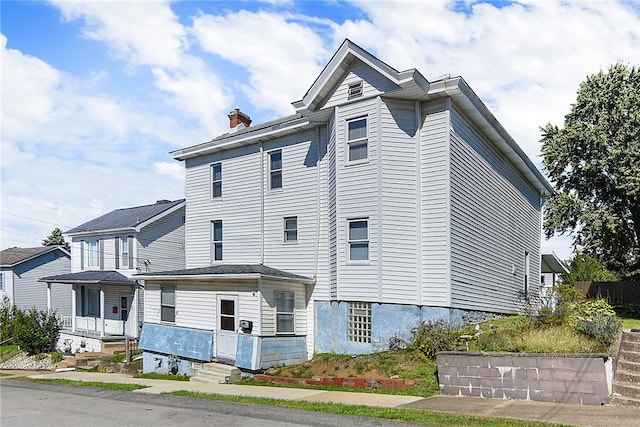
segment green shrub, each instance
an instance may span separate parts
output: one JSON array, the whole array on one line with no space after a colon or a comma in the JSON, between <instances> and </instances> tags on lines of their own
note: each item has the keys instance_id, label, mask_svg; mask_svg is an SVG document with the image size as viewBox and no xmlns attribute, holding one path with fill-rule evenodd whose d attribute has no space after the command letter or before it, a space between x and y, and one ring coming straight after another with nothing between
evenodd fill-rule
<instances>
[{"instance_id":1,"label":"green shrub","mask_svg":"<svg viewBox=\"0 0 640 427\"><path fill-rule=\"evenodd\" d=\"M31 355L48 352L55 346L61 326L60 321L53 312L53 314L33 308L26 311L16 309L12 320L14 343L18 345L21 349Z\"/></svg>"},{"instance_id":2,"label":"green shrub","mask_svg":"<svg viewBox=\"0 0 640 427\"><path fill-rule=\"evenodd\" d=\"M61 362L64 358L63 354L59 352L55 352L51 353L51 362L55 364Z\"/></svg>"},{"instance_id":3,"label":"green shrub","mask_svg":"<svg viewBox=\"0 0 640 427\"><path fill-rule=\"evenodd\" d=\"M451 330L449 323L443 320L438 320L434 322L430 321L422 322L415 327L411 329L411 341L408 345L407 348L416 352L429 359L434 359L437 351L449 351L454 349L456 340L458 339L458 334Z\"/></svg>"},{"instance_id":4,"label":"green shrub","mask_svg":"<svg viewBox=\"0 0 640 427\"><path fill-rule=\"evenodd\" d=\"M596 313L586 317L580 317L577 322L576 329L583 334L594 339L600 344L603 351L606 351L608 348L615 340L622 327L622 322L614 316L603 313Z\"/></svg>"}]
</instances>

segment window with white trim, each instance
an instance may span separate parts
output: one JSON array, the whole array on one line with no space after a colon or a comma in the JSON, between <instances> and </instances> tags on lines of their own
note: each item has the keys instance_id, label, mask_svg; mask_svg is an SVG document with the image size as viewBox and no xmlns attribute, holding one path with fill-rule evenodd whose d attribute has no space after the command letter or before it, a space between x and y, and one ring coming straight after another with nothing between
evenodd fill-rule
<instances>
[{"instance_id":1,"label":"window with white trim","mask_svg":"<svg viewBox=\"0 0 640 427\"><path fill-rule=\"evenodd\" d=\"M282 188L282 150L277 150L269 153L269 161L270 183L270 189L275 189Z\"/></svg>"},{"instance_id":2,"label":"window with white trim","mask_svg":"<svg viewBox=\"0 0 640 427\"><path fill-rule=\"evenodd\" d=\"M275 291L276 311L276 334L293 334L295 331L295 293L286 291Z\"/></svg>"},{"instance_id":3,"label":"window with white trim","mask_svg":"<svg viewBox=\"0 0 640 427\"><path fill-rule=\"evenodd\" d=\"M524 293L525 297L529 297L529 287L530 265L530 253L525 251L524 266Z\"/></svg>"},{"instance_id":4,"label":"window with white trim","mask_svg":"<svg viewBox=\"0 0 640 427\"><path fill-rule=\"evenodd\" d=\"M99 240L93 240L91 241L87 241L87 265L91 267L96 267L100 265Z\"/></svg>"},{"instance_id":5,"label":"window with white trim","mask_svg":"<svg viewBox=\"0 0 640 427\"><path fill-rule=\"evenodd\" d=\"M133 268L131 249L133 236L125 236L120 238L120 268L126 269L129 268Z\"/></svg>"},{"instance_id":6,"label":"window with white trim","mask_svg":"<svg viewBox=\"0 0 640 427\"><path fill-rule=\"evenodd\" d=\"M217 198L222 196L222 163L216 163L211 165L211 180L212 184L211 191L211 198Z\"/></svg>"},{"instance_id":7,"label":"window with white trim","mask_svg":"<svg viewBox=\"0 0 640 427\"><path fill-rule=\"evenodd\" d=\"M223 237L222 220L212 221L211 230L212 242L211 246L212 254L212 261L221 261L223 258L223 243L222 241Z\"/></svg>"},{"instance_id":8,"label":"window with white trim","mask_svg":"<svg viewBox=\"0 0 640 427\"><path fill-rule=\"evenodd\" d=\"M297 217L284 217L284 243L293 243L297 242Z\"/></svg>"},{"instance_id":9,"label":"window with white trim","mask_svg":"<svg viewBox=\"0 0 640 427\"><path fill-rule=\"evenodd\" d=\"M348 341L362 343L371 343L371 303L355 302L357 303L349 303L348 308Z\"/></svg>"},{"instance_id":10,"label":"window with white trim","mask_svg":"<svg viewBox=\"0 0 640 427\"><path fill-rule=\"evenodd\" d=\"M161 321L166 322L175 322L175 286L161 286Z\"/></svg>"},{"instance_id":11,"label":"window with white trim","mask_svg":"<svg viewBox=\"0 0 640 427\"><path fill-rule=\"evenodd\" d=\"M365 117L360 119L354 120L347 122L347 140L348 162L353 162L366 160L368 156L367 119Z\"/></svg>"},{"instance_id":12,"label":"window with white trim","mask_svg":"<svg viewBox=\"0 0 640 427\"><path fill-rule=\"evenodd\" d=\"M369 261L369 242L368 227L369 223L368 219L352 219L348 221L348 247L349 252L348 257L349 261Z\"/></svg>"},{"instance_id":13,"label":"window with white trim","mask_svg":"<svg viewBox=\"0 0 640 427\"><path fill-rule=\"evenodd\" d=\"M4 291L5 289L5 276L4 272L0 272L0 291Z\"/></svg>"}]
</instances>

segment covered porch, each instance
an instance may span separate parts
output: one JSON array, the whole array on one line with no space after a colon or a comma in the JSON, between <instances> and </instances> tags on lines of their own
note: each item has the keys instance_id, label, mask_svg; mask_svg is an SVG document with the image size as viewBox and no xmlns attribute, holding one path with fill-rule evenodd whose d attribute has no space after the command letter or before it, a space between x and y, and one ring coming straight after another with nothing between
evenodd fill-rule
<instances>
[{"instance_id":1,"label":"covered porch","mask_svg":"<svg viewBox=\"0 0 640 427\"><path fill-rule=\"evenodd\" d=\"M62 319L62 327L60 348L67 348L70 344L72 349L86 347L89 342L95 343L92 347L96 347L98 342L106 342L126 338L138 338L141 324L140 295L140 286L137 281L131 279L115 271L106 271L96 270L46 277L39 280L47 283L47 292L51 293L51 287L60 284L72 284L72 315ZM49 311L56 310L49 303ZM102 351L101 347L92 351Z\"/></svg>"}]
</instances>

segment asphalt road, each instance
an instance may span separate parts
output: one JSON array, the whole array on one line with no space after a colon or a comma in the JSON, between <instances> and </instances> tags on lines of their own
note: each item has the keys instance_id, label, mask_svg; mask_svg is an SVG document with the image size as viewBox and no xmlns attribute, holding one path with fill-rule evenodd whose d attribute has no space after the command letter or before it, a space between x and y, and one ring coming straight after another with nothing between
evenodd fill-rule
<instances>
[{"instance_id":1,"label":"asphalt road","mask_svg":"<svg viewBox=\"0 0 640 427\"><path fill-rule=\"evenodd\" d=\"M328 426L334 427L377 426L396 426L401 425L374 419L310 412L265 406L216 401L168 395L157 395L116 391L87 387L79 387L5 380L0 380L0 423L1 427L64 426L77 425L94 427L135 426L218 426L230 427L235 426L249 427Z\"/></svg>"}]
</instances>

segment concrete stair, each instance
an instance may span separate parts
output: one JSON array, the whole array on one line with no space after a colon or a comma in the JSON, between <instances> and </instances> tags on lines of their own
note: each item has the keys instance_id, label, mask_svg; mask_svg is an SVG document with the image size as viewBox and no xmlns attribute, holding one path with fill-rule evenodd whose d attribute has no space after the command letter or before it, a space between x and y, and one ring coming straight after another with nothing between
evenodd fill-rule
<instances>
[{"instance_id":1,"label":"concrete stair","mask_svg":"<svg viewBox=\"0 0 640 427\"><path fill-rule=\"evenodd\" d=\"M640 407L640 331L633 330L632 332L624 332L622 336L621 342L618 353L618 359L613 384L613 390L612 403L627 406L635 406Z\"/></svg>"},{"instance_id":2,"label":"concrete stair","mask_svg":"<svg viewBox=\"0 0 640 427\"><path fill-rule=\"evenodd\" d=\"M224 364L211 362L213 363L193 364L192 369L194 375L190 377L190 381L194 382L217 383L232 383L241 379L241 371L236 367Z\"/></svg>"}]
</instances>

